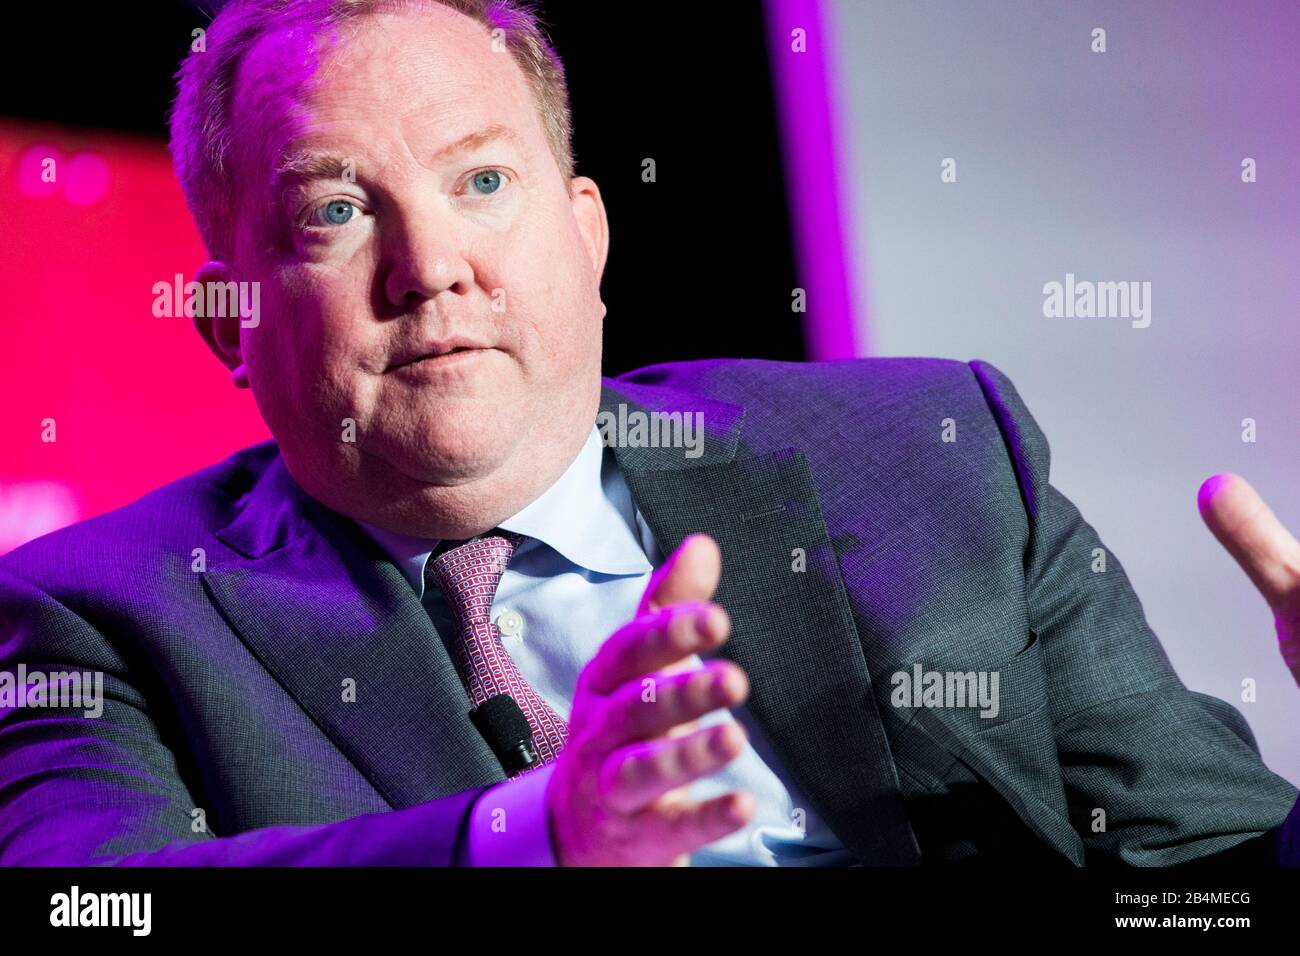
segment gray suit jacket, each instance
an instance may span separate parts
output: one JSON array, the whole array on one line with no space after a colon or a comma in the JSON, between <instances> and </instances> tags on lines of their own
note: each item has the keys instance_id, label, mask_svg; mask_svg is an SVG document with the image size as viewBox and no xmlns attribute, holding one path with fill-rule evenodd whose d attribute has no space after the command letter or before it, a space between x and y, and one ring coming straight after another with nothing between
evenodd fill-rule
<instances>
[{"instance_id":1,"label":"gray suit jacket","mask_svg":"<svg viewBox=\"0 0 1300 956\"><path fill-rule=\"evenodd\" d=\"M1249 726L1228 703L1186 689L1173 671L1117 559L1092 572L1096 533L1048 482L1049 446L1009 381L988 363L876 358L815 364L725 360L655 366L603 381L602 411L702 413L706 436L701 456L666 447L612 446L635 500L666 554L691 532L706 531L721 544L724 568L717 599L731 614L734 635L720 651L749 673L751 710L816 811L864 864L975 861L1168 865L1229 852L1270 861L1294 850L1296 788L1261 764ZM0 863L379 864L460 862L472 799L505 776L468 717L468 701L438 633L399 571L354 523L311 500L290 478L274 442L261 443L117 510L36 540L0 559L0 669L103 671L104 714L20 707L0 713ZM989 719L976 708L895 705L893 674L924 670L999 674L1000 711ZM955 422L957 441L941 441L942 420Z\"/></svg>"}]
</instances>

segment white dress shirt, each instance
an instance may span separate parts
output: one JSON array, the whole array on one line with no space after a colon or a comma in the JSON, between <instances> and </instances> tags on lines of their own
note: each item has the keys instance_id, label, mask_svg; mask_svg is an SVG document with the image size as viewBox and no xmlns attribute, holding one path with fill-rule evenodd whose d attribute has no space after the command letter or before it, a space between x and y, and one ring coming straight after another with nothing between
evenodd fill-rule
<instances>
[{"instance_id":1,"label":"white dress shirt","mask_svg":"<svg viewBox=\"0 0 1300 956\"><path fill-rule=\"evenodd\" d=\"M512 556L492 602L491 616L523 677L560 716L568 719L578 675L609 635L633 618L653 570L664 560L648 526L636 508L612 452L606 451L596 426L566 472L536 500L497 526L528 537ZM690 865L854 865L854 858L820 820L792 782L745 705L734 710L720 709L699 719L702 727L733 719L742 722L750 738L740 755L716 774L693 782L688 791L692 800L706 800L740 788L754 795L758 809L748 825L690 854ZM545 813L545 789L555 762L487 790L472 808L467 859L471 865L555 865ZM423 602L444 640L453 640L456 632L450 609L436 588L424 588L424 565L439 542L391 532L358 522L394 560ZM691 655L693 666L703 666L699 656Z\"/></svg>"}]
</instances>

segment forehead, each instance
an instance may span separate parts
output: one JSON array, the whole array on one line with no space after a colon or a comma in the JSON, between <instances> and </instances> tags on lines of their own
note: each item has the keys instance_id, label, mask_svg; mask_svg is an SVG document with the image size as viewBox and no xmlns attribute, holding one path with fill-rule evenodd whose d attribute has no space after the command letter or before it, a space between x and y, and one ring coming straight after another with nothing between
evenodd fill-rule
<instances>
[{"instance_id":1,"label":"forehead","mask_svg":"<svg viewBox=\"0 0 1300 956\"><path fill-rule=\"evenodd\" d=\"M499 53L486 27L450 9L435 4L407 12L370 14L344 24L310 30L302 24L286 25L262 37L243 59L236 81L234 123L246 170L255 169L254 177L267 181L282 157L309 147L384 155L399 150L437 150L472 130L491 124L513 131L522 142L545 136L526 77L503 44Z\"/></svg>"}]
</instances>

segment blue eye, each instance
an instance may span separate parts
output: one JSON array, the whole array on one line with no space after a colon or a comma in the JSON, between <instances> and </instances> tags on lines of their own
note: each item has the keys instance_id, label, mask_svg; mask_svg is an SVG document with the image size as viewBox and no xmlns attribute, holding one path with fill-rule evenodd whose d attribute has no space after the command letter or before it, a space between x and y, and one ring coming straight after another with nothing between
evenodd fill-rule
<instances>
[{"instance_id":1,"label":"blue eye","mask_svg":"<svg viewBox=\"0 0 1300 956\"><path fill-rule=\"evenodd\" d=\"M327 222L333 225L343 225L351 219L356 207L344 200L334 200L325 205L322 211Z\"/></svg>"},{"instance_id":2,"label":"blue eye","mask_svg":"<svg viewBox=\"0 0 1300 956\"><path fill-rule=\"evenodd\" d=\"M499 189L501 184L501 174L496 170L484 170L474 175L472 182L477 190L484 194L489 194L493 193Z\"/></svg>"}]
</instances>

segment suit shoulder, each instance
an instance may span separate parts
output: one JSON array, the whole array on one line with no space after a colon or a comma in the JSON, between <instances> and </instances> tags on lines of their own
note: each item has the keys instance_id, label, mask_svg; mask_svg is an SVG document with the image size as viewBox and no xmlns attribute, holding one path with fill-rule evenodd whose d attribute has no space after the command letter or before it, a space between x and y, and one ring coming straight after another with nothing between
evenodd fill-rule
<instances>
[{"instance_id":1,"label":"suit shoulder","mask_svg":"<svg viewBox=\"0 0 1300 956\"><path fill-rule=\"evenodd\" d=\"M151 556L165 553L174 554L176 548L185 545L187 549L205 544L216 531L233 520L233 508L278 454L276 442L270 440L240 450L216 463L155 488L130 503L38 537L0 557L0 571L35 584L54 594L64 579L101 561L127 573L150 565Z\"/></svg>"},{"instance_id":2,"label":"suit shoulder","mask_svg":"<svg viewBox=\"0 0 1300 956\"><path fill-rule=\"evenodd\" d=\"M864 402L886 407L902 400L960 396L984 403L980 374L1005 382L1002 372L985 362L926 357L870 357L818 362L795 362L752 359L715 359L657 364L627 372L614 381L668 387L750 407L770 402L788 408L793 403L807 405L846 404L859 411Z\"/></svg>"}]
</instances>

